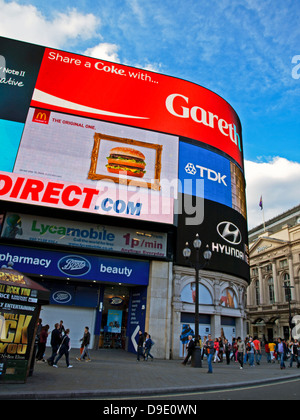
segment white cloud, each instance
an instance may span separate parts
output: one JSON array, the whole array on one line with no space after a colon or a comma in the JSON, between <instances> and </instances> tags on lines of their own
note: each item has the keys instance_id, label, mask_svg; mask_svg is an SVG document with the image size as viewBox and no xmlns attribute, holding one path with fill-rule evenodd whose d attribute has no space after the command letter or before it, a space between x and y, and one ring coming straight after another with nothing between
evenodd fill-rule
<instances>
[{"instance_id":1,"label":"white cloud","mask_svg":"<svg viewBox=\"0 0 300 420\"><path fill-rule=\"evenodd\" d=\"M84 53L86 55L95 58L97 58L118 63L120 63L120 61L118 55L119 46L115 44L105 43L101 43L93 47L87 49Z\"/></svg>"},{"instance_id":2,"label":"white cloud","mask_svg":"<svg viewBox=\"0 0 300 420\"><path fill-rule=\"evenodd\" d=\"M0 28L0 35L5 37L12 38L36 44L57 48L61 48L71 40L79 38L85 40L95 36L98 27L100 22L92 13L84 14L79 12L74 8L67 8L65 13L54 11L50 20L36 7L32 5L21 5L14 1L10 2L5 2L4 0L0 0L1 19Z\"/></svg>"},{"instance_id":3,"label":"white cloud","mask_svg":"<svg viewBox=\"0 0 300 420\"><path fill-rule=\"evenodd\" d=\"M246 193L247 195L248 223L249 230L263 222L263 215L259 205L260 196L263 196L264 214L266 221L284 212L300 203L299 185L300 175L300 163L290 161L281 157L275 157L266 162L261 162L245 161L245 173L247 185Z\"/></svg>"}]
</instances>

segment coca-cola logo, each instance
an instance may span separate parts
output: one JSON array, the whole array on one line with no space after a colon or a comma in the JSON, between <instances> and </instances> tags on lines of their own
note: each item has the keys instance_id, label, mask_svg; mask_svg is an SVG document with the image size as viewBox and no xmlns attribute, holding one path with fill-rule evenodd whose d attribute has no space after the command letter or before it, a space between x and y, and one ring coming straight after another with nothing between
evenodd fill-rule
<instances>
[{"instance_id":1,"label":"coca-cola logo","mask_svg":"<svg viewBox=\"0 0 300 420\"><path fill-rule=\"evenodd\" d=\"M86 274L90 271L91 267L90 262L86 259L84 257L72 255L68 255L60 259L58 263L58 269L64 274L68 276L76 277L85 275Z\"/></svg>"}]
</instances>

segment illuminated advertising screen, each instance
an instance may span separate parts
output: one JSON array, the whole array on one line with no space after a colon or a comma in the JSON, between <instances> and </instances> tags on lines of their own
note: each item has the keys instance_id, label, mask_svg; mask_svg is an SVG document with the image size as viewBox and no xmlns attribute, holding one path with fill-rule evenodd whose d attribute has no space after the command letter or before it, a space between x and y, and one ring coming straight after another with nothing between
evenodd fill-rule
<instances>
[{"instance_id":1,"label":"illuminated advertising screen","mask_svg":"<svg viewBox=\"0 0 300 420\"><path fill-rule=\"evenodd\" d=\"M179 168L179 172L192 177L192 168L188 174L185 166L189 164L209 178L212 189L206 188L205 196L228 206L234 206L229 187L222 190L234 165L243 177L243 154L241 124L233 108L223 99L214 93L196 84L169 76L88 57L29 44L0 37L0 134L3 153L0 158L0 199L9 201L162 223L173 224L178 187L179 137L200 145L200 149L207 147L223 155L215 158L217 169L211 168L209 152L202 152L203 162L196 160ZM214 188L212 179L215 175L220 188ZM188 151L182 148L181 152L187 158Z\"/></svg>"},{"instance_id":2,"label":"illuminated advertising screen","mask_svg":"<svg viewBox=\"0 0 300 420\"><path fill-rule=\"evenodd\" d=\"M176 195L169 187L174 181L177 188L178 139L174 136L147 130L114 124L98 120L88 120L84 118L30 108L28 116L12 174L6 182L8 192L4 195L5 187L1 194L8 199L13 197L18 202L26 200L34 204L49 206L54 205L60 208L130 218L137 218L158 222L173 223L173 201Z\"/></svg>"},{"instance_id":3,"label":"illuminated advertising screen","mask_svg":"<svg viewBox=\"0 0 300 420\"><path fill-rule=\"evenodd\" d=\"M80 248L108 251L111 253L125 253L129 255L147 256L154 257L167 257L167 234L158 232L146 231L142 229L136 229L91 224L82 222L38 216L34 216L18 213L13 213L7 212L4 220L1 237L11 239L19 239L25 241L31 241Z\"/></svg>"},{"instance_id":4,"label":"illuminated advertising screen","mask_svg":"<svg viewBox=\"0 0 300 420\"><path fill-rule=\"evenodd\" d=\"M31 104L36 107L49 109L111 121L188 137L210 145L226 153L242 166L242 146L241 127L238 117L229 104L216 94L198 85L182 80L163 75L91 58L46 48L33 96ZM80 89L73 88L80 85Z\"/></svg>"},{"instance_id":5,"label":"illuminated advertising screen","mask_svg":"<svg viewBox=\"0 0 300 420\"><path fill-rule=\"evenodd\" d=\"M246 209L245 186L243 175L239 168L228 159L216 153L198 146L180 141L179 148L179 192L185 194L200 197L220 203L237 210L246 218Z\"/></svg>"},{"instance_id":6,"label":"illuminated advertising screen","mask_svg":"<svg viewBox=\"0 0 300 420\"><path fill-rule=\"evenodd\" d=\"M212 257L207 269L226 273L249 280L248 238L247 225L245 218L238 212L224 205L208 200L203 200L203 206L199 208L194 207L194 214L188 210L188 206L183 204L183 212L178 216L177 247L176 263L182 265L190 265L185 259L182 252L188 242L193 253L193 243L197 233L202 243L200 251L201 257L205 250L207 245L212 252ZM186 195L179 198L187 203L190 197ZM194 219L196 223L191 223L187 224L187 218ZM196 214L197 211L202 212L201 216ZM195 260L195 253L190 257ZM201 218L202 222L198 223Z\"/></svg>"}]
</instances>

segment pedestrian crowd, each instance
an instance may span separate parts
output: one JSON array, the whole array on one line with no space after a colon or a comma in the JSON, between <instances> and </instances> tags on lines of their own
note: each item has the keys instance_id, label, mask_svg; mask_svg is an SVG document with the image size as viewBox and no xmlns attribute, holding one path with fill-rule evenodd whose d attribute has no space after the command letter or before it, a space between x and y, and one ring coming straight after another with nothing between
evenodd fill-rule
<instances>
[{"instance_id":1,"label":"pedestrian crowd","mask_svg":"<svg viewBox=\"0 0 300 420\"><path fill-rule=\"evenodd\" d=\"M290 369L295 361L297 368L300 368L300 340L292 339L287 342L281 338L269 342L265 340L261 341L256 337L246 337L243 341L240 337L232 339L231 343L224 337L220 337L213 340L210 334L202 339L199 336L199 342L202 360L206 357L208 365L208 373L213 373L212 364L226 362L228 366L231 361L239 363L241 371L247 363L251 368L261 363L263 352L265 353L268 363L276 363L280 364L280 369L286 369L285 364L288 360ZM182 363L186 365L192 356L195 349L195 341L192 335L189 335L186 345L186 355Z\"/></svg>"},{"instance_id":2,"label":"pedestrian crowd","mask_svg":"<svg viewBox=\"0 0 300 420\"><path fill-rule=\"evenodd\" d=\"M54 328L50 334L49 329L49 325L42 326L42 320L39 318L36 337L37 349L35 358L37 362L46 362L57 369L59 360L65 355L66 364L68 368L74 367L70 364L69 357L69 353L71 349L70 334L70 330L65 328L62 320L54 325ZM144 333L140 330L138 334L137 351L137 361L141 361L141 357L146 362L148 358L155 359L151 353L151 349L155 343L153 341L149 333L145 332ZM82 362L84 361L89 362L91 361L89 350L90 340L89 326L85 326L83 337L81 339L80 356L76 358L77 361ZM48 359L45 359L45 355L47 339L51 333L50 345L51 343L52 353Z\"/></svg>"},{"instance_id":3,"label":"pedestrian crowd","mask_svg":"<svg viewBox=\"0 0 300 420\"><path fill-rule=\"evenodd\" d=\"M228 365L233 361L239 364L242 370L247 363L251 368L261 363L263 352L264 351L268 363L276 363L280 364L280 369L285 369L287 361L289 361L288 365L291 369L294 363L300 368L300 340L292 339L289 341L279 338L277 340L269 342L265 340L261 341L256 337L249 336L242 340L241 337L233 338L231 342L224 337L220 337L213 340L211 334L202 338L199 336L199 343L201 354L201 359L206 359L208 364L208 373L213 373L212 363L225 363ZM42 326L41 318L38 323L37 334L37 342L36 361L46 362L57 369L59 360L64 356L68 368L72 368L69 359L69 353L71 348L70 337L70 330L65 328L62 321L56 323L51 333L49 325ZM137 349L137 361L144 360L153 359L151 352L154 343L149 333L140 330L138 334ZM84 361L88 362L91 361L89 350L90 340L90 336L89 327L86 326L81 340L80 356L75 359L80 362ZM195 341L192 335L190 334L186 343L186 355L182 363L186 365L192 357L195 350ZM46 361L44 357L45 354L47 338L51 334L51 342L52 354Z\"/></svg>"},{"instance_id":4,"label":"pedestrian crowd","mask_svg":"<svg viewBox=\"0 0 300 420\"><path fill-rule=\"evenodd\" d=\"M58 369L58 362L64 355L66 363L68 369L74 367L70 364L69 357L69 353L71 349L70 334L70 329L65 329L62 320L54 325L54 328L51 333L50 343L52 351L51 355L46 361L45 354L47 339L50 334L49 329L50 328L48 324L44 326L42 324L42 320L39 318L36 337L37 347L36 355L35 357L37 362L47 362L49 366L52 366ZM90 336L89 327L86 326L84 330L84 334L81 340L80 357L76 358L79 361L91 361L89 352Z\"/></svg>"}]
</instances>

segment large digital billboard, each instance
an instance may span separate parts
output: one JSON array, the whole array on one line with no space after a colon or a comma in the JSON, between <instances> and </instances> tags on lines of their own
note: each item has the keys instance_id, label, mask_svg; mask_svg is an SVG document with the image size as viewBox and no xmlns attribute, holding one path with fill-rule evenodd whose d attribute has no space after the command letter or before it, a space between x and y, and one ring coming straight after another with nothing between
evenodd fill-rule
<instances>
[{"instance_id":1,"label":"large digital billboard","mask_svg":"<svg viewBox=\"0 0 300 420\"><path fill-rule=\"evenodd\" d=\"M204 198L227 206L239 211L246 219L245 181L242 173L238 166L223 156L214 152L195 145L180 141L179 146L179 192L181 193Z\"/></svg>"},{"instance_id":2,"label":"large digital billboard","mask_svg":"<svg viewBox=\"0 0 300 420\"><path fill-rule=\"evenodd\" d=\"M176 263L182 265L190 265L185 259L182 252L187 241L190 245L191 249L193 249L192 245L197 233L202 243L200 251L202 254L205 250L207 245L212 252L212 258L207 268L214 271L226 273L249 280L248 233L246 219L237 211L232 209L227 206L208 200L204 200L202 210L202 218L203 222L199 224L186 224L186 218L191 216L183 208L183 212L178 217L177 244L177 248ZM180 200L184 200L181 195ZM190 257L195 259L195 256Z\"/></svg>"},{"instance_id":3,"label":"large digital billboard","mask_svg":"<svg viewBox=\"0 0 300 420\"><path fill-rule=\"evenodd\" d=\"M210 145L228 154L241 166L243 167L241 127L238 116L229 104L216 94L198 85L182 80L163 75L103 61L46 48L32 100L32 106L83 115L92 118L97 118L188 137Z\"/></svg>"},{"instance_id":4,"label":"large digital billboard","mask_svg":"<svg viewBox=\"0 0 300 420\"><path fill-rule=\"evenodd\" d=\"M191 82L152 72L106 61L12 40L0 37L0 140L3 153L0 159L0 199L43 206L164 223L173 224L178 190L188 195L196 193L180 183L199 175L205 182L203 197L236 209L245 216L243 196L243 190L234 193L233 172L243 179L243 154L241 124L237 115L231 106L217 94ZM184 139L179 148L179 138Z\"/></svg>"}]
</instances>

